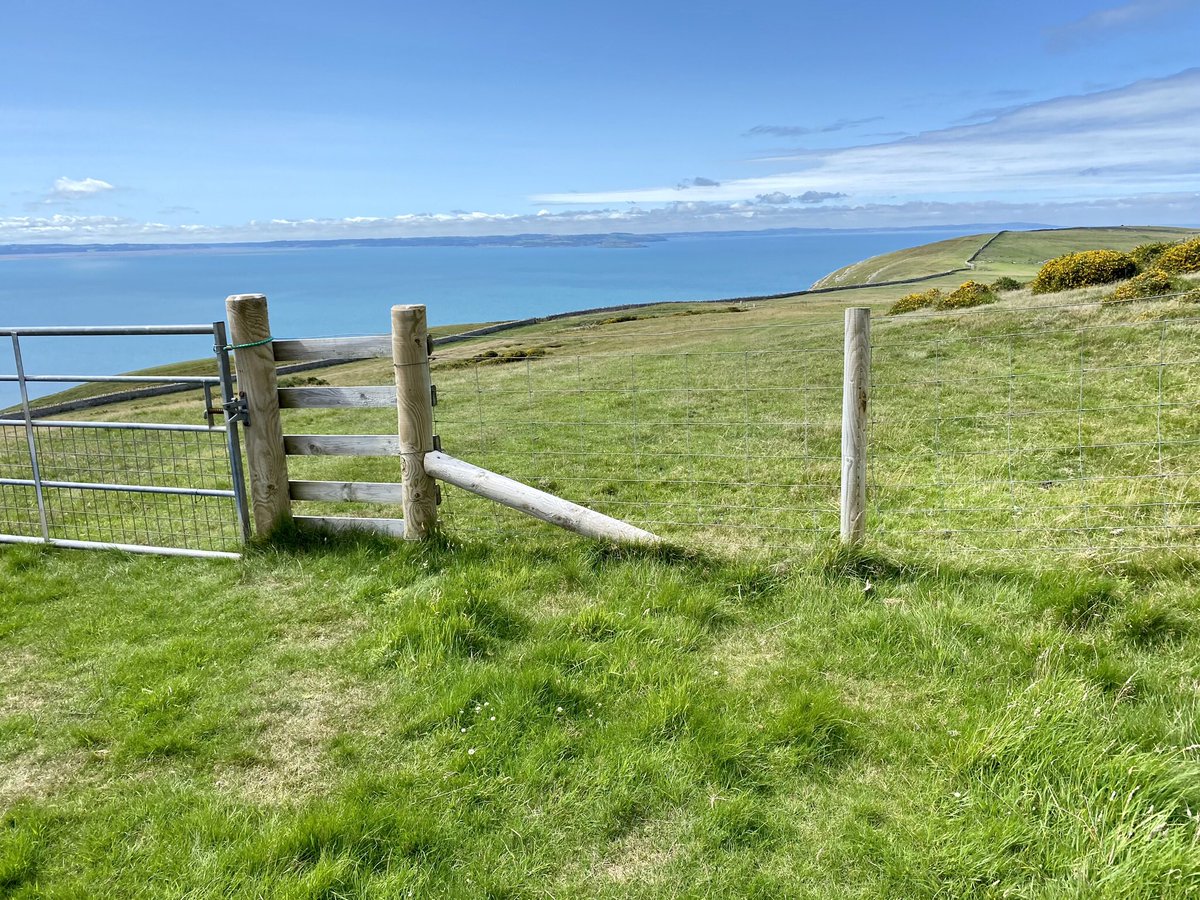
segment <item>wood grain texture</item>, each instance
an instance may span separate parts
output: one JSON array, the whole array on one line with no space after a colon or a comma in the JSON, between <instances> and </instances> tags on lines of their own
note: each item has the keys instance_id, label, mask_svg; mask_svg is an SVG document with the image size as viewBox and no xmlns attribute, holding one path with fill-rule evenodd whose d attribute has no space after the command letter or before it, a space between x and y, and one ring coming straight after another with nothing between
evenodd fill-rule
<instances>
[{"instance_id":1,"label":"wood grain texture","mask_svg":"<svg viewBox=\"0 0 1200 900\"><path fill-rule=\"evenodd\" d=\"M243 347L234 351L239 390L246 394L250 421L244 427L247 466L250 482L250 497L256 535L265 536L291 520L287 467L279 409L275 361L270 343L257 346ZM230 296L225 300L231 340L234 345L249 344L268 339L271 335L266 296L248 294Z\"/></svg>"},{"instance_id":2,"label":"wood grain texture","mask_svg":"<svg viewBox=\"0 0 1200 900\"><path fill-rule=\"evenodd\" d=\"M273 343L275 361L300 361L334 359L353 359L386 358L391 355L391 343L389 335L372 335L356 337L322 338L278 340Z\"/></svg>"},{"instance_id":3,"label":"wood grain texture","mask_svg":"<svg viewBox=\"0 0 1200 900\"><path fill-rule=\"evenodd\" d=\"M399 447L404 490L403 513L406 523L406 539L423 540L431 534L436 524L437 514L436 487L435 480L426 473L424 463L426 453L433 450L433 417L427 336L426 307L419 305L392 307L392 353L395 375L395 399L397 408Z\"/></svg>"},{"instance_id":4,"label":"wood grain texture","mask_svg":"<svg viewBox=\"0 0 1200 900\"><path fill-rule=\"evenodd\" d=\"M661 541L656 535L621 521L440 452L425 453L424 470L431 475L448 483L546 522L583 535L601 540L640 544L655 544Z\"/></svg>"},{"instance_id":5,"label":"wood grain texture","mask_svg":"<svg viewBox=\"0 0 1200 900\"><path fill-rule=\"evenodd\" d=\"M319 501L329 501L380 502L401 503L403 498L402 485L397 483L355 482L293 480L288 483L292 500Z\"/></svg>"},{"instance_id":6,"label":"wood grain texture","mask_svg":"<svg viewBox=\"0 0 1200 900\"><path fill-rule=\"evenodd\" d=\"M361 531L398 538L404 538L405 524L403 520L382 518L315 516L294 516L295 521L298 525L325 529L335 531Z\"/></svg>"},{"instance_id":7,"label":"wood grain texture","mask_svg":"<svg viewBox=\"0 0 1200 900\"><path fill-rule=\"evenodd\" d=\"M870 382L870 308L852 307L845 310L843 402L841 457L840 534L843 543L858 544L864 539L866 531L867 489L867 437L866 432Z\"/></svg>"},{"instance_id":8,"label":"wood grain texture","mask_svg":"<svg viewBox=\"0 0 1200 900\"><path fill-rule=\"evenodd\" d=\"M389 408L395 403L395 390L389 386L335 387L316 386L318 387L295 387L279 389L279 406L284 409L345 408Z\"/></svg>"},{"instance_id":9,"label":"wood grain texture","mask_svg":"<svg viewBox=\"0 0 1200 900\"><path fill-rule=\"evenodd\" d=\"M396 436L388 435L319 435L298 434L283 436L283 445L287 455L303 456L310 455L353 456L395 456L399 454L399 442Z\"/></svg>"}]
</instances>

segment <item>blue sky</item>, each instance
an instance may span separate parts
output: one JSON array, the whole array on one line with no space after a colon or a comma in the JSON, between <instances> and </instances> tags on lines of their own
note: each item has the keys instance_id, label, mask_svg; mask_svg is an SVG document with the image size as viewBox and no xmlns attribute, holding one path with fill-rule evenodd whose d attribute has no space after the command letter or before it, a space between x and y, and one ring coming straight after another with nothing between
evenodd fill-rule
<instances>
[{"instance_id":1,"label":"blue sky","mask_svg":"<svg viewBox=\"0 0 1200 900\"><path fill-rule=\"evenodd\" d=\"M9 0L0 11L0 242L232 240L445 234L884 226L1023 221L1057 224L1200 223L1200 0L1098 0L871 3L535 2L494 3L256 2L186 4Z\"/></svg>"}]
</instances>

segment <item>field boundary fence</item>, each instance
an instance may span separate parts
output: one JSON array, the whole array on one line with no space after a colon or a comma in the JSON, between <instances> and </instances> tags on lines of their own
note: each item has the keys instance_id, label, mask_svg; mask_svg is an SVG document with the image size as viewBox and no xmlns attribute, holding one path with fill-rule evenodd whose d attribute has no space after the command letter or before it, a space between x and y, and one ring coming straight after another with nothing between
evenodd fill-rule
<instances>
[{"instance_id":1,"label":"field boundary fence","mask_svg":"<svg viewBox=\"0 0 1200 900\"><path fill-rule=\"evenodd\" d=\"M233 295L226 303L232 346L217 325L201 327L236 360L237 373L193 379L206 390L221 389L226 419L212 428L172 426L172 433L222 435L234 460L244 438L249 485L208 487L206 495L243 508L238 527L267 534L284 523L421 540L439 529L507 540L527 527L502 507L599 539L648 543L659 541L772 554L800 552L833 539L916 552L1121 554L1191 549L1200 535L1200 470L1190 461L1200 440L1200 317L1184 301L1154 307L1079 302L875 316L865 307L847 308L842 322L730 315L746 307L586 320L550 346L536 345L537 333L513 332L484 344L428 337L424 306L394 307L391 333L355 337L276 339L271 333L265 296ZM382 384L280 383L281 365L353 363L388 380ZM23 421L3 420L4 454L40 430L70 432L71 423L33 420L26 405ZM33 471L0 481L0 491L58 490L60 482ZM16 517L22 498L0 493L0 516ZM46 541L49 513L41 530L16 539ZM101 490L80 476L71 490ZM90 448L80 445L72 458L85 463ZM26 513L25 531L41 525ZM109 490L139 490L116 481Z\"/></svg>"}]
</instances>

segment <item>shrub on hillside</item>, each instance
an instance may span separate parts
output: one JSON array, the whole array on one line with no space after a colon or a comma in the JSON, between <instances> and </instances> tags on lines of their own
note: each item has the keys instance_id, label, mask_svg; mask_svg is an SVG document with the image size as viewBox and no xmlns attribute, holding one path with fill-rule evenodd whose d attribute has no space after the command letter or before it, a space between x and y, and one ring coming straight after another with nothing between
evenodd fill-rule
<instances>
[{"instance_id":1,"label":"shrub on hillside","mask_svg":"<svg viewBox=\"0 0 1200 900\"><path fill-rule=\"evenodd\" d=\"M1173 292L1176 286L1170 275L1158 269L1151 269L1140 274L1117 286L1115 290L1101 302L1108 303L1125 302L1156 297Z\"/></svg>"},{"instance_id":2,"label":"shrub on hillside","mask_svg":"<svg viewBox=\"0 0 1200 900\"><path fill-rule=\"evenodd\" d=\"M888 315L896 315L921 309L933 307L942 297L941 290L934 288L921 292L916 292L908 294L902 297L888 309Z\"/></svg>"},{"instance_id":3,"label":"shrub on hillside","mask_svg":"<svg viewBox=\"0 0 1200 900\"><path fill-rule=\"evenodd\" d=\"M1076 288L1106 284L1131 277L1137 273L1137 265L1131 255L1113 250L1090 250L1067 254L1050 260L1044 264L1030 285L1034 294L1052 293Z\"/></svg>"},{"instance_id":4,"label":"shrub on hillside","mask_svg":"<svg viewBox=\"0 0 1200 900\"><path fill-rule=\"evenodd\" d=\"M1200 272L1200 238L1195 238L1170 245L1158 256L1157 266L1166 272L1176 274Z\"/></svg>"},{"instance_id":5,"label":"shrub on hillside","mask_svg":"<svg viewBox=\"0 0 1200 900\"><path fill-rule=\"evenodd\" d=\"M1173 244L1169 242L1153 242L1135 246L1129 253L1142 271L1154 268L1160 255Z\"/></svg>"},{"instance_id":6,"label":"shrub on hillside","mask_svg":"<svg viewBox=\"0 0 1200 900\"><path fill-rule=\"evenodd\" d=\"M996 302L997 298L989 286L972 280L965 282L952 292L939 300L935 305L935 309L944 310L967 308Z\"/></svg>"},{"instance_id":7,"label":"shrub on hillside","mask_svg":"<svg viewBox=\"0 0 1200 900\"><path fill-rule=\"evenodd\" d=\"M990 287L995 292L1002 292L1016 290L1023 287L1022 283L1009 276L1002 276L994 281Z\"/></svg>"}]
</instances>

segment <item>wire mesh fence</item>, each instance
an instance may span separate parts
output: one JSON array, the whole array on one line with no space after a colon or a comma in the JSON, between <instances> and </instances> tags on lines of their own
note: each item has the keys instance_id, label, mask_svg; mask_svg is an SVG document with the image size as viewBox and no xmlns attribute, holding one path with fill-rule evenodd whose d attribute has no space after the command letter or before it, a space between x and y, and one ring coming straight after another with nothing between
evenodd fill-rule
<instances>
[{"instance_id":1,"label":"wire mesh fence","mask_svg":"<svg viewBox=\"0 0 1200 900\"><path fill-rule=\"evenodd\" d=\"M841 337L834 328L794 329L764 345L754 328L734 340L727 332L716 350L706 340L691 348L640 352L606 349L594 338L588 352L563 352L505 359L484 356L451 361L435 372L440 392L436 426L445 446L458 456L673 539L692 540L701 531L721 545L759 548L808 542L837 529ZM515 528L513 517L459 491L448 491L442 514L454 528ZM638 340L671 339L675 334L641 331Z\"/></svg>"},{"instance_id":2,"label":"wire mesh fence","mask_svg":"<svg viewBox=\"0 0 1200 900\"><path fill-rule=\"evenodd\" d=\"M869 438L869 537L879 545L925 551L1120 553L1191 546L1200 534L1200 470L1190 461L1200 438L1200 362L1197 308L1182 303L1112 307L1090 302L1063 306L998 306L948 313L876 318L873 328ZM842 375L842 323L737 324L636 333L639 346L657 337L679 345L659 352L624 352L592 339L586 353L559 348L447 360L436 371L440 402L436 425L445 445L457 455L672 538L768 551L793 551L837 535ZM512 532L522 527L516 517L458 491L449 491L442 515L456 529Z\"/></svg>"},{"instance_id":3,"label":"wire mesh fence","mask_svg":"<svg viewBox=\"0 0 1200 900\"><path fill-rule=\"evenodd\" d=\"M1196 351L1200 320L1188 306L1112 308L1093 303L1049 309L985 309L970 315L883 319L875 325L870 467L873 534L882 542L910 546L935 544L982 551L1055 550L1099 554L1191 546L1200 534L1200 473L1194 460L1200 425L1200 356Z\"/></svg>"},{"instance_id":4,"label":"wire mesh fence","mask_svg":"<svg viewBox=\"0 0 1200 900\"><path fill-rule=\"evenodd\" d=\"M0 414L0 541L47 541L67 546L98 544L202 554L235 554L243 540L232 471L228 428L170 420L184 418L193 420L207 411L208 385L218 383L218 377L182 377L190 392L150 414L160 421L148 421L137 407L105 407L105 421L38 418L26 400ZM16 375L5 377L20 386L20 397L26 398L26 379L19 348L20 329L11 329ZM160 329L165 334L207 335L210 349L215 329L201 325ZM123 376L49 376L49 380L67 383L119 381ZM98 328L103 335L153 333L149 326L137 329ZM88 329L26 329L82 336Z\"/></svg>"}]
</instances>

